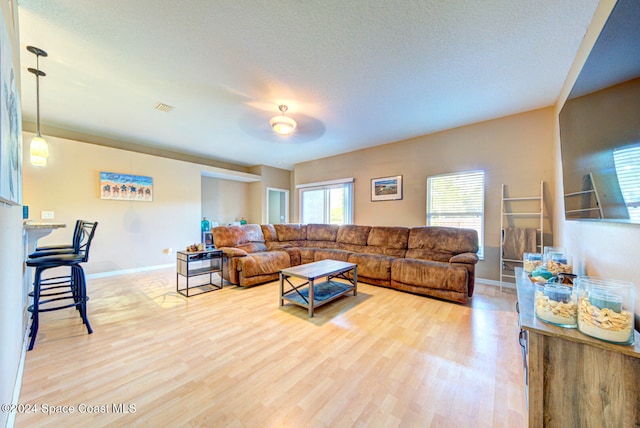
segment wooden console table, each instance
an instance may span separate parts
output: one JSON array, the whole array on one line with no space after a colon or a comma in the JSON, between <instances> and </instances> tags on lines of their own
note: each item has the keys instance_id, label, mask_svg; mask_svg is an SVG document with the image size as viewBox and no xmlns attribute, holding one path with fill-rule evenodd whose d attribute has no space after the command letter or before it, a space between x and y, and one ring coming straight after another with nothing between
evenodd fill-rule
<instances>
[{"instance_id":1,"label":"wooden console table","mask_svg":"<svg viewBox=\"0 0 640 428\"><path fill-rule=\"evenodd\" d=\"M534 316L535 288L522 268L516 268L516 275L519 321L521 329L520 342L523 349L523 358L525 373L525 385L528 397L529 427L631 427L640 425L640 334L636 331L633 346L616 345L586 336L576 329L565 329L539 320Z\"/></svg>"}]
</instances>

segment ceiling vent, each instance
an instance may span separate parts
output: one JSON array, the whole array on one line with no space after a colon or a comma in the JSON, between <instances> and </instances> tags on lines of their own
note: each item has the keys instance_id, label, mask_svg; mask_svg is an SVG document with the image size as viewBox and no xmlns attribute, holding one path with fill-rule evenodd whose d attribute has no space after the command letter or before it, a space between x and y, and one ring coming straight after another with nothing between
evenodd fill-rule
<instances>
[{"instance_id":1,"label":"ceiling vent","mask_svg":"<svg viewBox=\"0 0 640 428\"><path fill-rule=\"evenodd\" d=\"M155 107L155 109L164 112L170 112L174 107L163 103L159 101Z\"/></svg>"}]
</instances>

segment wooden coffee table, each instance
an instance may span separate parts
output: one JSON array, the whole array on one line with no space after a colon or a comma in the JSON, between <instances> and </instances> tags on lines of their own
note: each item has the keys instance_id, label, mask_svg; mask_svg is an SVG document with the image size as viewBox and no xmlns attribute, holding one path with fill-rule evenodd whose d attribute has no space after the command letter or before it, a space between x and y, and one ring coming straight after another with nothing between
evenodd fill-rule
<instances>
[{"instance_id":1,"label":"wooden coffee table","mask_svg":"<svg viewBox=\"0 0 640 428\"><path fill-rule=\"evenodd\" d=\"M354 296L357 295L357 264L332 260L320 261L280 270L280 307L284 306L285 300L308 309L309 317L314 317L314 309L352 291ZM303 283L295 286L290 280L291 276L307 280ZM335 281L336 277L347 281L345 282ZM315 283L320 278L326 278L323 282ZM353 274L351 279L347 275L350 270ZM285 282L291 287L285 291Z\"/></svg>"}]
</instances>

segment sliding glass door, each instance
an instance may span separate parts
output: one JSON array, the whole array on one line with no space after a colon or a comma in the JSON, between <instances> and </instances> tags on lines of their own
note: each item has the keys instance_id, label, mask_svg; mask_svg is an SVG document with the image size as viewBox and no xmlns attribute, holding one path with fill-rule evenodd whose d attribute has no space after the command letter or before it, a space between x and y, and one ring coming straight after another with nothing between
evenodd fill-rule
<instances>
[{"instance_id":1,"label":"sliding glass door","mask_svg":"<svg viewBox=\"0 0 640 428\"><path fill-rule=\"evenodd\" d=\"M352 193L353 186L352 182L344 183L320 185L315 186L311 185L300 188L301 223L306 224L351 224L353 221L353 197Z\"/></svg>"}]
</instances>

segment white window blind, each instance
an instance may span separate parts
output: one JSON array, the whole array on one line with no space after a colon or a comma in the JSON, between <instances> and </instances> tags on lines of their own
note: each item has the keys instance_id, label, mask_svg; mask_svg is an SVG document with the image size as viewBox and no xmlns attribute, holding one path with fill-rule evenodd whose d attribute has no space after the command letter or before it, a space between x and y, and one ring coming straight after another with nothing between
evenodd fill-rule
<instances>
[{"instance_id":1,"label":"white window blind","mask_svg":"<svg viewBox=\"0 0 640 428\"><path fill-rule=\"evenodd\" d=\"M640 145L626 147L613 150L614 162L620 188L631 220L640 220Z\"/></svg>"},{"instance_id":2,"label":"white window blind","mask_svg":"<svg viewBox=\"0 0 640 428\"><path fill-rule=\"evenodd\" d=\"M427 225L476 229L479 239L479 246L478 257L483 260L484 195L484 171L472 171L458 173L446 174L428 177L427 182Z\"/></svg>"}]
</instances>

